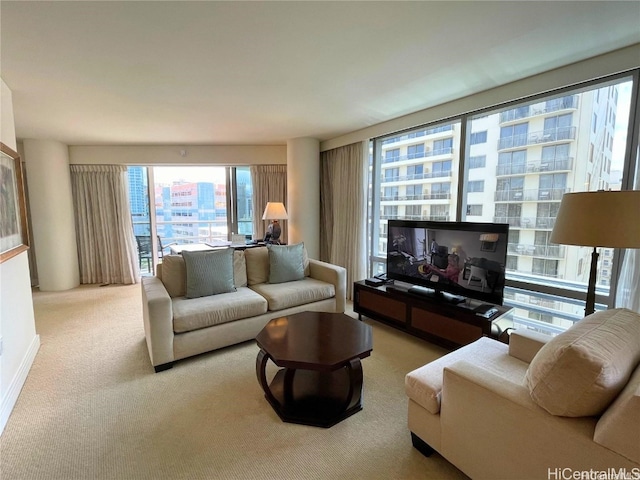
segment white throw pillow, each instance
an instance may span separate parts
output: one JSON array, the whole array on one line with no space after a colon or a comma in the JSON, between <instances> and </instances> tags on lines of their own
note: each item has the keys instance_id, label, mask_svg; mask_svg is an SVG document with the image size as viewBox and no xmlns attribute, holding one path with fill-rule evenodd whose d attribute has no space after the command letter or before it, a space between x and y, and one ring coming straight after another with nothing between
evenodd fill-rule
<instances>
[{"instance_id":1,"label":"white throw pillow","mask_svg":"<svg viewBox=\"0 0 640 480\"><path fill-rule=\"evenodd\" d=\"M532 399L540 406L553 415L572 417L600 415L620 392L624 388L640 359L640 315L627 309L613 309L595 313L579 321L566 331L551 340L539 351L530 364L524 380Z\"/></svg>"}]
</instances>

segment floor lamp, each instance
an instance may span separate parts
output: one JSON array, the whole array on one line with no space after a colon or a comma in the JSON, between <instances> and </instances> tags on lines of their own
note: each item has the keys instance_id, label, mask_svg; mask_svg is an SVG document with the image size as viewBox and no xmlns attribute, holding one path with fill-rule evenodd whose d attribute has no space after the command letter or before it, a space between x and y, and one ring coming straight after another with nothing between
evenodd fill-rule
<instances>
[{"instance_id":1,"label":"floor lamp","mask_svg":"<svg viewBox=\"0 0 640 480\"><path fill-rule=\"evenodd\" d=\"M560 207L550 239L552 243L593 247L588 287L586 299L585 316L595 312L595 291L598 255L597 247L624 248L640 248L640 191L597 191L593 192L567 193L563 196Z\"/></svg>"},{"instance_id":2,"label":"floor lamp","mask_svg":"<svg viewBox=\"0 0 640 480\"><path fill-rule=\"evenodd\" d=\"M289 218L285 207L282 202L267 202L262 219L265 220L272 220L272 222L269 226L267 232L270 236L270 243L279 243L281 232L281 228L279 224L279 220L285 220Z\"/></svg>"}]
</instances>

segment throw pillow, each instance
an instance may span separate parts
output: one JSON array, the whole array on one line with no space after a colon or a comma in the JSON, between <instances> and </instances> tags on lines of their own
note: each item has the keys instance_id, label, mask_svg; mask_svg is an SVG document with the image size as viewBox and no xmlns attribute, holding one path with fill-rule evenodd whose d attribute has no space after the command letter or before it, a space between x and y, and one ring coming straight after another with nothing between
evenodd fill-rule
<instances>
[{"instance_id":1,"label":"throw pillow","mask_svg":"<svg viewBox=\"0 0 640 480\"><path fill-rule=\"evenodd\" d=\"M234 274L233 261L234 249L230 248L210 251L181 252L184 258L186 270L186 298L194 298L235 291L234 282Z\"/></svg>"},{"instance_id":2,"label":"throw pillow","mask_svg":"<svg viewBox=\"0 0 640 480\"><path fill-rule=\"evenodd\" d=\"M269 258L268 249L265 247L252 247L245 250L246 271L247 277L247 282L249 286L257 284L266 283L269 278Z\"/></svg>"},{"instance_id":3,"label":"throw pillow","mask_svg":"<svg viewBox=\"0 0 640 480\"><path fill-rule=\"evenodd\" d=\"M566 331L550 340L537 354L530 363L524 381L529 390L531 398L541 407L553 415L572 417L600 415L609 405L625 386L640 359L640 315L627 309L611 309L589 315L575 324Z\"/></svg>"},{"instance_id":4,"label":"throw pillow","mask_svg":"<svg viewBox=\"0 0 640 480\"><path fill-rule=\"evenodd\" d=\"M186 290L186 279L185 264L182 255L164 255L161 267L161 280L170 296L171 297L180 297L185 296Z\"/></svg>"},{"instance_id":5,"label":"throw pillow","mask_svg":"<svg viewBox=\"0 0 640 480\"><path fill-rule=\"evenodd\" d=\"M304 278L304 244L301 243L293 245L268 245L269 259L269 283L273 284L299 280Z\"/></svg>"}]
</instances>

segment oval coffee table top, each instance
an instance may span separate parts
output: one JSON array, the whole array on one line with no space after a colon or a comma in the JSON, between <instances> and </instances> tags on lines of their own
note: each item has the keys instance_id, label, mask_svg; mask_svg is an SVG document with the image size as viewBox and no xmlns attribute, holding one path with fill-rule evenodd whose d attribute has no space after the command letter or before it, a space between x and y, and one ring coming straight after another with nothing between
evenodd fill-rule
<instances>
[{"instance_id":1,"label":"oval coffee table top","mask_svg":"<svg viewBox=\"0 0 640 480\"><path fill-rule=\"evenodd\" d=\"M354 358L364 358L370 355L372 348L372 330L369 325L341 313L304 312L271 320L256 337L257 345L267 353L275 364L281 367L322 371L331 371L341 367Z\"/></svg>"}]
</instances>

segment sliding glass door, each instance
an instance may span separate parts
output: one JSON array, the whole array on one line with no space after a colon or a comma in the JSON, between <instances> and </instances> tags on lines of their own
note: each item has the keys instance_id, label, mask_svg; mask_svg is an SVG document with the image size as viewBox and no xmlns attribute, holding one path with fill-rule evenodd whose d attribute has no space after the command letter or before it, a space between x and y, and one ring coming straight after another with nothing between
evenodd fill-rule
<instances>
[{"instance_id":1,"label":"sliding glass door","mask_svg":"<svg viewBox=\"0 0 640 480\"><path fill-rule=\"evenodd\" d=\"M142 273L153 273L153 265L170 251L169 245L203 243L214 244L228 241L232 233L239 233L251 238L254 231L252 219L252 185L249 167L197 166L156 166L152 167L132 166L129 171L130 202L135 234L140 248L140 240L146 240L152 252L138 252L142 256L149 256L152 260L140 263ZM149 238L156 238L157 242L149 242Z\"/></svg>"}]
</instances>

